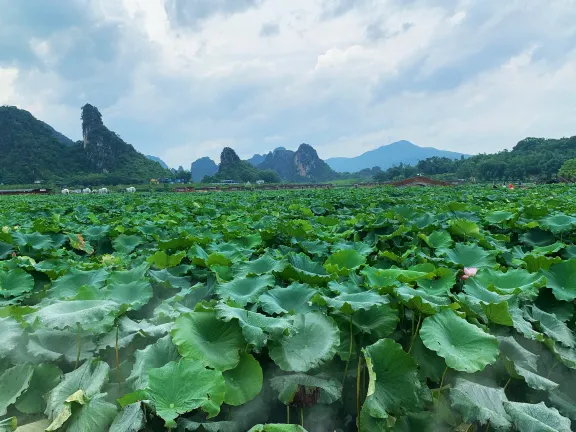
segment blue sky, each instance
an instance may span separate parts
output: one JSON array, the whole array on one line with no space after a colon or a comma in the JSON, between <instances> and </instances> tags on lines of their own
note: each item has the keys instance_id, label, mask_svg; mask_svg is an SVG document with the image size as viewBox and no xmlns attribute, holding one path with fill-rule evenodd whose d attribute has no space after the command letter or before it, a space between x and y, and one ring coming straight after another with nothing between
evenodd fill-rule
<instances>
[{"instance_id":1,"label":"blue sky","mask_svg":"<svg viewBox=\"0 0 576 432\"><path fill-rule=\"evenodd\" d=\"M0 104L14 105L28 110L74 140L81 138L80 108L85 102L98 106L107 125L142 152L159 156L172 166L186 165L202 155L217 158L223 146L233 147L243 158L278 147L295 148L302 142L312 144L323 158L354 155L403 138L419 145L469 153L491 152L509 148L526 136L558 137L576 135L576 7L575 0L111 0L0 0Z\"/></svg>"}]
</instances>

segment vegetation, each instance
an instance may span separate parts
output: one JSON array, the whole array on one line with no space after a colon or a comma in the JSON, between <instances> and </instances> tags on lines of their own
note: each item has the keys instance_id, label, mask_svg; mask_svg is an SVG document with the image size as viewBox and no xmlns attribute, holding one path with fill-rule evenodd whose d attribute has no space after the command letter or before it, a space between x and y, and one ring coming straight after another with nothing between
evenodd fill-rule
<instances>
[{"instance_id":1,"label":"vegetation","mask_svg":"<svg viewBox=\"0 0 576 432\"><path fill-rule=\"evenodd\" d=\"M205 176L202 183L212 183L219 182L223 180L232 180L243 183L249 182L254 183L259 180L263 180L267 183L279 183L281 180L277 173L271 170L261 170L256 168L249 163L240 159L233 149L226 147L221 154L221 160L218 172L213 176Z\"/></svg>"},{"instance_id":2,"label":"vegetation","mask_svg":"<svg viewBox=\"0 0 576 432\"><path fill-rule=\"evenodd\" d=\"M132 194L108 196L63 196L1 197L0 228L0 427L4 430L30 423L30 430L99 432L156 431L171 427L183 431L450 431L571 431L576 425L575 355L576 243L576 199L571 186L559 185L512 190L473 188L390 188L284 192L246 192L231 194Z\"/></svg>"},{"instance_id":3,"label":"vegetation","mask_svg":"<svg viewBox=\"0 0 576 432\"><path fill-rule=\"evenodd\" d=\"M81 142L73 143L44 123L34 118L29 112L12 107L0 107L0 153L2 153L2 165L0 169L0 182L7 184L30 183L36 181L77 183L94 185L128 183L140 183L149 182L151 178L167 177L169 172L163 169L159 164L148 159L122 140L119 136L107 129L101 122L101 115L94 106L82 112L85 117L85 143Z\"/></svg>"},{"instance_id":4,"label":"vegetation","mask_svg":"<svg viewBox=\"0 0 576 432\"><path fill-rule=\"evenodd\" d=\"M572 181L576 181L576 158L575 158L567 160L564 164L563 164L558 173L558 175L568 180Z\"/></svg>"},{"instance_id":5,"label":"vegetation","mask_svg":"<svg viewBox=\"0 0 576 432\"><path fill-rule=\"evenodd\" d=\"M442 157L435 157L420 161L415 166L407 165L401 165L393 167L379 174L375 177L377 181L384 181L395 180L410 177L417 174L441 176L452 179L469 179L473 178L479 181L504 181L515 180L524 181L533 180L546 182L555 179L559 170L566 161L576 157L576 137L558 139L528 138L520 142L510 151L505 150L494 154L483 154L455 160Z\"/></svg>"}]
</instances>

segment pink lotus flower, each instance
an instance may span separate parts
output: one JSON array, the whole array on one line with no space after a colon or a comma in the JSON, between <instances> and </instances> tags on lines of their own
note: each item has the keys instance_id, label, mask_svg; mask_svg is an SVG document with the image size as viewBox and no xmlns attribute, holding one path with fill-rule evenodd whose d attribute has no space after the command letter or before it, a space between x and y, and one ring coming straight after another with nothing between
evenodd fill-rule
<instances>
[{"instance_id":1,"label":"pink lotus flower","mask_svg":"<svg viewBox=\"0 0 576 432\"><path fill-rule=\"evenodd\" d=\"M466 268L466 267L463 269L464 273L461 277L461 279L465 280L476 275L478 269L474 267Z\"/></svg>"}]
</instances>

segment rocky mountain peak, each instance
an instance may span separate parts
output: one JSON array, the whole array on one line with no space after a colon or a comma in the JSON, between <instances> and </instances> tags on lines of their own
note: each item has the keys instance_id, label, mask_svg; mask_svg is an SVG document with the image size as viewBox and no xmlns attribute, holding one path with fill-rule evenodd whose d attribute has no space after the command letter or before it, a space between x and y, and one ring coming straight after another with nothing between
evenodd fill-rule
<instances>
[{"instance_id":1,"label":"rocky mountain peak","mask_svg":"<svg viewBox=\"0 0 576 432\"><path fill-rule=\"evenodd\" d=\"M226 146L221 153L220 168L221 171L225 170L236 165L241 161L239 157L234 150Z\"/></svg>"}]
</instances>

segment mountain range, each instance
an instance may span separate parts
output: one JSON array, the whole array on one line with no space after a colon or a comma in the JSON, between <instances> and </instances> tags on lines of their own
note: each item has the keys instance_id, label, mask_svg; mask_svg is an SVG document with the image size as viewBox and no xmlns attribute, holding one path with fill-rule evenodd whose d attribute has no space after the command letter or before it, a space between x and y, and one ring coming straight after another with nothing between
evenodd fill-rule
<instances>
[{"instance_id":1,"label":"mountain range","mask_svg":"<svg viewBox=\"0 0 576 432\"><path fill-rule=\"evenodd\" d=\"M86 103L81 112L83 140L74 142L33 116L27 111L10 106L0 106L0 181L8 184L31 183L38 180L45 181L76 182L82 184L113 184L149 181L150 178L166 176L167 171L158 163L152 161L137 151L104 125L101 114L96 107Z\"/></svg>"},{"instance_id":2,"label":"mountain range","mask_svg":"<svg viewBox=\"0 0 576 432\"><path fill-rule=\"evenodd\" d=\"M364 153L358 156L349 158L343 157L339 157L326 159L326 163L334 170L338 172L347 172L352 173L360 170L377 166L384 170L397 165L403 164L414 165L420 161L432 157L445 157L451 159L457 159L468 156L460 153L442 150L430 147L420 147L408 141L402 140L378 148Z\"/></svg>"}]
</instances>

